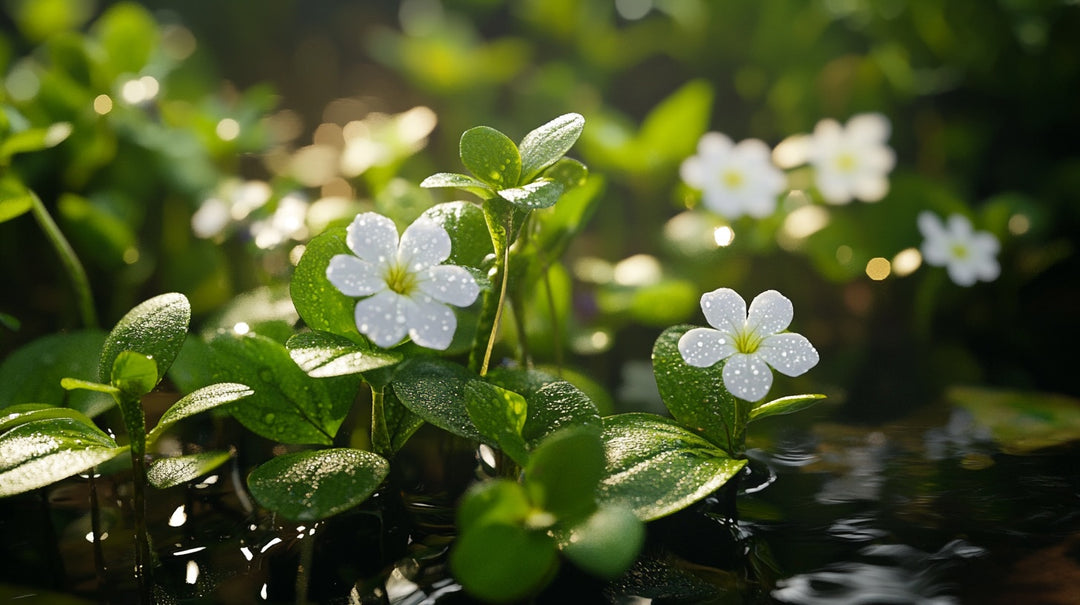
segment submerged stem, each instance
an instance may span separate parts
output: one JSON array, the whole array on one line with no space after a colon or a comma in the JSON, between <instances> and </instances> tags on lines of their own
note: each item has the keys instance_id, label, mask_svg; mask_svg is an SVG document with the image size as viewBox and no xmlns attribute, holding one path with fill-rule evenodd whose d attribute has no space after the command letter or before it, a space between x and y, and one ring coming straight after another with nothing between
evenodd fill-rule
<instances>
[{"instance_id":1,"label":"submerged stem","mask_svg":"<svg viewBox=\"0 0 1080 605\"><path fill-rule=\"evenodd\" d=\"M88 328L97 328L99 324L93 301L92 293L87 275L84 268L70 244L48 212L40 198L31 190L29 194L32 200L32 213L60 257L74 289L77 302L83 325Z\"/></svg>"}]
</instances>

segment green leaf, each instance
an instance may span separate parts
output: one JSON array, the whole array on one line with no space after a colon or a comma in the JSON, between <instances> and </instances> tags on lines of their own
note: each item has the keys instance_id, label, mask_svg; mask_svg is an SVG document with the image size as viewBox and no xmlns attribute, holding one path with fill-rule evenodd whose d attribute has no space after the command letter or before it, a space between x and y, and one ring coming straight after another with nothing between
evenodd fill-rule
<instances>
[{"instance_id":1,"label":"green leaf","mask_svg":"<svg viewBox=\"0 0 1080 605\"><path fill-rule=\"evenodd\" d=\"M558 564L557 549L551 538L541 532L528 530L520 526L500 524L489 524L476 527L464 533L456 540L450 554L451 571L469 594L488 602L510 602L517 601L540 590L553 576Z\"/></svg>"},{"instance_id":2,"label":"green leaf","mask_svg":"<svg viewBox=\"0 0 1080 605\"><path fill-rule=\"evenodd\" d=\"M1057 394L971 387L950 387L946 393L947 400L969 411L978 425L989 428L991 435L1004 452L1023 455L1045 448L1071 443L1080 440L1080 399Z\"/></svg>"},{"instance_id":3,"label":"green leaf","mask_svg":"<svg viewBox=\"0 0 1080 605\"><path fill-rule=\"evenodd\" d=\"M33 197L23 184L9 175L5 175L0 181L0 223L13 219L31 210L33 206Z\"/></svg>"},{"instance_id":4,"label":"green leaf","mask_svg":"<svg viewBox=\"0 0 1080 605\"><path fill-rule=\"evenodd\" d=\"M140 73L150 60L154 51L158 47L160 35L155 20L147 9L133 2L124 2L113 5L94 23L93 32L107 56L107 66L114 76Z\"/></svg>"},{"instance_id":5,"label":"green leaf","mask_svg":"<svg viewBox=\"0 0 1080 605\"><path fill-rule=\"evenodd\" d=\"M199 333L204 339L212 339L219 330L236 330L238 324L245 324L248 330L267 336L272 336L280 332L292 335L299 316L292 302L287 284L276 283L270 286L260 287L234 296L225 304L217 309L212 316L202 322Z\"/></svg>"},{"instance_id":6,"label":"green leaf","mask_svg":"<svg viewBox=\"0 0 1080 605\"><path fill-rule=\"evenodd\" d=\"M427 422L456 435L472 439L480 439L480 434L470 418L466 408L466 385L471 381L476 380L478 376L461 365L438 358L418 357L402 362L392 382L394 392L404 406Z\"/></svg>"},{"instance_id":7,"label":"green leaf","mask_svg":"<svg viewBox=\"0 0 1080 605\"><path fill-rule=\"evenodd\" d=\"M562 185L564 191L568 191L586 184L589 175L587 167L579 161L569 158L562 158L543 172L543 178L552 180Z\"/></svg>"},{"instance_id":8,"label":"green leaf","mask_svg":"<svg viewBox=\"0 0 1080 605\"><path fill-rule=\"evenodd\" d=\"M424 179L420 184L421 187L428 188L456 188L465 190L475 194L482 198L491 196L492 189L488 184L473 177L466 175L455 173L437 173Z\"/></svg>"},{"instance_id":9,"label":"green leaf","mask_svg":"<svg viewBox=\"0 0 1080 605\"><path fill-rule=\"evenodd\" d=\"M479 432L487 439L488 443L495 445L519 465L524 465L528 459L528 450L522 435L527 413L527 405L525 399L519 394L479 380L474 380L466 384L465 391L467 413Z\"/></svg>"},{"instance_id":10,"label":"green leaf","mask_svg":"<svg viewBox=\"0 0 1080 605\"><path fill-rule=\"evenodd\" d=\"M0 365L0 409L13 404L36 402L68 406L93 417L116 404L112 397L85 391L68 393L61 385L61 378L70 377L89 381L97 378L98 361L106 336L105 332L98 330L82 330L47 335L34 340L14 351Z\"/></svg>"},{"instance_id":11,"label":"green leaf","mask_svg":"<svg viewBox=\"0 0 1080 605\"><path fill-rule=\"evenodd\" d=\"M556 162L566 154L578 139L584 127L584 117L576 113L569 113L558 117L530 132L522 140L520 146L522 182L529 182L542 171Z\"/></svg>"},{"instance_id":12,"label":"green leaf","mask_svg":"<svg viewBox=\"0 0 1080 605\"><path fill-rule=\"evenodd\" d=\"M564 191L564 185L558 181L543 178L521 186L504 189L497 191L498 196L524 210L533 210L545 208L555 205Z\"/></svg>"},{"instance_id":13,"label":"green leaf","mask_svg":"<svg viewBox=\"0 0 1080 605\"><path fill-rule=\"evenodd\" d=\"M389 464L384 458L367 451L345 448L328 449L290 453L275 457L253 470L247 480L252 496L263 506L289 519L296 521L313 521L323 519L352 508L368 498L389 474Z\"/></svg>"},{"instance_id":14,"label":"green leaf","mask_svg":"<svg viewBox=\"0 0 1080 605\"><path fill-rule=\"evenodd\" d=\"M461 201L437 204L426 210L422 215L443 226L450 236L452 243L452 252L445 264L482 268L487 264L486 259L493 251L483 211L477 204Z\"/></svg>"},{"instance_id":15,"label":"green leaf","mask_svg":"<svg viewBox=\"0 0 1080 605\"><path fill-rule=\"evenodd\" d=\"M150 392L158 382L158 369L153 359L148 356L132 351L122 351L115 358L109 383L130 397L137 398Z\"/></svg>"},{"instance_id":16,"label":"green leaf","mask_svg":"<svg viewBox=\"0 0 1080 605\"><path fill-rule=\"evenodd\" d=\"M732 455L741 454L744 448L746 425L748 421L750 404L738 400L726 390L722 376L723 362L706 368L698 368L686 364L678 350L678 340L693 326L681 325L666 329L657 339L652 353L654 372L661 397L671 414L685 426L699 433Z\"/></svg>"},{"instance_id":17,"label":"green leaf","mask_svg":"<svg viewBox=\"0 0 1080 605\"><path fill-rule=\"evenodd\" d=\"M676 163L694 154L700 137L706 132L713 109L713 89L707 81L698 79L687 83L662 101L650 111L644 120L635 141L636 150L646 159L648 168L657 168Z\"/></svg>"},{"instance_id":18,"label":"green leaf","mask_svg":"<svg viewBox=\"0 0 1080 605\"><path fill-rule=\"evenodd\" d=\"M218 383L197 390L185 396L168 408L160 418L157 424L147 437L147 444L152 443L165 431L177 422L184 419L228 403L234 402L254 394L253 390L246 385L235 383Z\"/></svg>"},{"instance_id":19,"label":"green leaf","mask_svg":"<svg viewBox=\"0 0 1080 605\"><path fill-rule=\"evenodd\" d=\"M159 489L165 489L186 483L206 474L228 461L231 457L230 452L218 452L212 451L188 455L164 458L160 458L152 462L147 471L147 478L150 484Z\"/></svg>"},{"instance_id":20,"label":"green leaf","mask_svg":"<svg viewBox=\"0 0 1080 605\"><path fill-rule=\"evenodd\" d=\"M346 227L332 227L309 241L302 256L293 273L290 284L292 300L299 315L311 329L344 336L357 342L366 340L359 333L355 324L354 311L356 300L343 294L330 283L326 276L326 271L332 257L339 254L353 254L346 244Z\"/></svg>"},{"instance_id":21,"label":"green leaf","mask_svg":"<svg viewBox=\"0 0 1080 605\"><path fill-rule=\"evenodd\" d=\"M624 573L634 562L644 542L645 534L644 525L630 509L622 506L601 506L591 515L568 530L556 533L556 539L564 555L578 566L593 575L606 579L613 579Z\"/></svg>"},{"instance_id":22,"label":"green leaf","mask_svg":"<svg viewBox=\"0 0 1080 605\"><path fill-rule=\"evenodd\" d=\"M84 471L113 458L127 451L127 447L118 447L110 437L92 424L76 417L63 417L28 422L14 427L0 436L0 498L39 488Z\"/></svg>"},{"instance_id":23,"label":"green leaf","mask_svg":"<svg viewBox=\"0 0 1080 605\"><path fill-rule=\"evenodd\" d=\"M602 424L597 408L585 393L571 383L538 370L496 368L488 374L487 378L490 383L520 394L526 401L528 414L521 433L530 449L536 447L543 439L562 428L577 426L600 428Z\"/></svg>"},{"instance_id":24,"label":"green leaf","mask_svg":"<svg viewBox=\"0 0 1080 605\"><path fill-rule=\"evenodd\" d=\"M594 176L585 181L583 185L569 190L562 196L557 204L549 209L535 212L532 217L540 226L538 235L532 240L545 259L560 259L570 243L585 227L599 205L606 182L600 177Z\"/></svg>"},{"instance_id":25,"label":"green leaf","mask_svg":"<svg viewBox=\"0 0 1080 605\"><path fill-rule=\"evenodd\" d=\"M788 414L805 409L815 404L826 396L822 394L801 394L783 397L753 407L750 411L748 421L751 422L758 419L776 415Z\"/></svg>"},{"instance_id":26,"label":"green leaf","mask_svg":"<svg viewBox=\"0 0 1080 605\"><path fill-rule=\"evenodd\" d=\"M186 297L178 292L156 296L138 305L122 317L106 338L101 354L98 371L98 381L109 382L116 357L123 351L133 351L151 357L157 365L157 382L162 378L180 350L186 336L191 313L190 306Z\"/></svg>"},{"instance_id":27,"label":"green leaf","mask_svg":"<svg viewBox=\"0 0 1080 605\"><path fill-rule=\"evenodd\" d=\"M109 270L119 270L128 265L127 257L137 252L136 234L129 224L99 204L77 195L66 193L61 195L57 205L58 211L58 218L70 236L74 247L95 263Z\"/></svg>"},{"instance_id":28,"label":"green leaf","mask_svg":"<svg viewBox=\"0 0 1080 605\"><path fill-rule=\"evenodd\" d=\"M389 456L399 451L413 434L424 424L424 420L402 404L394 392L392 388L383 388L383 397L381 409L377 405L373 410L373 427L378 422L379 430L373 430L372 434L373 448L377 454Z\"/></svg>"},{"instance_id":29,"label":"green leaf","mask_svg":"<svg viewBox=\"0 0 1080 605\"><path fill-rule=\"evenodd\" d=\"M100 393L107 394L115 398L121 394L120 389L110 384L105 384L73 378L65 377L60 380L60 385L63 389L70 390L83 390Z\"/></svg>"},{"instance_id":30,"label":"green leaf","mask_svg":"<svg viewBox=\"0 0 1080 605\"><path fill-rule=\"evenodd\" d=\"M524 489L519 483L506 479L495 479L474 484L465 494L457 511L457 525L460 532L466 532L475 527L488 524L521 525L533 510Z\"/></svg>"},{"instance_id":31,"label":"green leaf","mask_svg":"<svg viewBox=\"0 0 1080 605\"><path fill-rule=\"evenodd\" d=\"M21 424L34 421L58 418L71 418L92 426L94 422L83 414L71 408L57 407L45 404L33 403L27 403L7 407L0 414L0 433Z\"/></svg>"},{"instance_id":32,"label":"green leaf","mask_svg":"<svg viewBox=\"0 0 1080 605\"><path fill-rule=\"evenodd\" d=\"M309 377L293 362L284 346L269 338L253 334L241 336L231 333L223 333L209 343L215 357L211 377L215 381L232 381L249 386L255 394L227 407L228 412L247 428L260 435L284 443L329 445L348 412L359 386L359 379L353 376L317 379Z\"/></svg>"},{"instance_id":33,"label":"green leaf","mask_svg":"<svg viewBox=\"0 0 1080 605\"><path fill-rule=\"evenodd\" d=\"M67 122L57 122L46 128L31 128L15 132L0 140L0 164L6 164L14 154L38 151L53 147L66 139L70 134L72 130L71 124Z\"/></svg>"},{"instance_id":34,"label":"green leaf","mask_svg":"<svg viewBox=\"0 0 1080 605\"><path fill-rule=\"evenodd\" d=\"M360 373L393 365L401 361L402 356L399 352L380 349L370 345L361 345L344 337L325 332L307 332L292 336L285 344L293 361L310 376L316 378L340 376Z\"/></svg>"},{"instance_id":35,"label":"green leaf","mask_svg":"<svg viewBox=\"0 0 1080 605\"><path fill-rule=\"evenodd\" d=\"M512 140L498 130L485 126L478 126L463 132L460 141L460 155L462 162L474 176L495 189L511 187L518 185L522 167L518 149Z\"/></svg>"},{"instance_id":36,"label":"green leaf","mask_svg":"<svg viewBox=\"0 0 1080 605\"><path fill-rule=\"evenodd\" d=\"M595 510L597 486L605 472L605 460L604 447L598 432L590 427L571 427L555 433L546 439L532 452L524 469L524 484L531 501L537 506L551 513L559 520L581 518Z\"/></svg>"},{"instance_id":37,"label":"green leaf","mask_svg":"<svg viewBox=\"0 0 1080 605\"><path fill-rule=\"evenodd\" d=\"M606 472L599 489L601 502L629 506L641 521L650 521L678 511L704 498L721 487L742 469L747 460L733 460L721 449L669 419L647 413L628 413L605 418L603 436L606 454Z\"/></svg>"}]
</instances>

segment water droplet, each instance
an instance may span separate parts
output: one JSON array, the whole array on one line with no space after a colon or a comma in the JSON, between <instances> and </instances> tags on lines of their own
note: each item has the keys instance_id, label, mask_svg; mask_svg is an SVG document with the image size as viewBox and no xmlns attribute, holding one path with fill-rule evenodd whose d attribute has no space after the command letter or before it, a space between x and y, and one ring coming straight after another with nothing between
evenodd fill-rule
<instances>
[{"instance_id":1,"label":"water droplet","mask_svg":"<svg viewBox=\"0 0 1080 605\"><path fill-rule=\"evenodd\" d=\"M266 413L263 418L264 422L268 423L272 423L274 421L276 417L274 413Z\"/></svg>"}]
</instances>

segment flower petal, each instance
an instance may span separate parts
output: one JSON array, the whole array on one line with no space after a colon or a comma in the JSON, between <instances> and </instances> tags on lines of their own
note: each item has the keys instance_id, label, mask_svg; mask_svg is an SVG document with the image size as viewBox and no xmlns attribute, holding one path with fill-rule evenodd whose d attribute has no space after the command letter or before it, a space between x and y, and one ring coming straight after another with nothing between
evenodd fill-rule
<instances>
[{"instance_id":1,"label":"flower petal","mask_svg":"<svg viewBox=\"0 0 1080 605\"><path fill-rule=\"evenodd\" d=\"M418 296L412 299L413 304L408 307L408 330L410 337L414 343L420 346L437 350L444 350L451 344L456 328L456 317L451 309L446 305L426 296Z\"/></svg>"},{"instance_id":2,"label":"flower petal","mask_svg":"<svg viewBox=\"0 0 1080 605\"><path fill-rule=\"evenodd\" d=\"M733 142L730 137L722 133L713 131L705 133L699 140L697 148L699 155L710 159L723 158L728 156L733 146Z\"/></svg>"},{"instance_id":3,"label":"flower petal","mask_svg":"<svg viewBox=\"0 0 1080 605\"><path fill-rule=\"evenodd\" d=\"M737 353L728 359L723 367L722 374L725 386L731 394L741 399L752 402L762 400L770 389L773 379L771 371L766 363L755 354L741 354Z\"/></svg>"},{"instance_id":4,"label":"flower petal","mask_svg":"<svg viewBox=\"0 0 1080 605\"><path fill-rule=\"evenodd\" d=\"M693 328L687 332L680 338L677 346L681 356L687 364L696 367L710 367L721 360L733 355L736 351L731 337L720 331L708 328Z\"/></svg>"},{"instance_id":5,"label":"flower petal","mask_svg":"<svg viewBox=\"0 0 1080 605\"><path fill-rule=\"evenodd\" d=\"M880 113L863 113L852 116L846 124L846 130L850 137L856 140L867 143L872 142L884 143L889 137L891 130L891 124L888 118Z\"/></svg>"},{"instance_id":6,"label":"flower petal","mask_svg":"<svg viewBox=\"0 0 1080 605\"><path fill-rule=\"evenodd\" d=\"M758 295L751 303L747 317L746 324L748 329L761 336L776 334L786 329L790 324L793 318L793 306L790 300L775 290L768 290Z\"/></svg>"},{"instance_id":7,"label":"flower petal","mask_svg":"<svg viewBox=\"0 0 1080 605\"><path fill-rule=\"evenodd\" d=\"M815 366L819 360L819 354L806 337L796 333L781 333L766 338L757 351L759 357L777 371L787 376L799 376Z\"/></svg>"},{"instance_id":8,"label":"flower petal","mask_svg":"<svg viewBox=\"0 0 1080 605\"><path fill-rule=\"evenodd\" d=\"M425 278L419 281L418 288L424 293L438 301L464 307L474 303L479 293L479 287L471 274L463 267L451 265L440 265L427 269Z\"/></svg>"},{"instance_id":9,"label":"flower petal","mask_svg":"<svg viewBox=\"0 0 1080 605\"><path fill-rule=\"evenodd\" d=\"M375 295L361 300L355 305L354 316L358 330L379 347L387 348L400 342L405 336L407 332L407 308L411 303L407 298L390 290L385 290Z\"/></svg>"},{"instance_id":10,"label":"flower petal","mask_svg":"<svg viewBox=\"0 0 1080 605\"><path fill-rule=\"evenodd\" d=\"M445 229L438 223L426 217L420 217L405 229L398 251L398 261L410 271L415 272L441 263L449 257L451 250L451 241Z\"/></svg>"},{"instance_id":11,"label":"flower petal","mask_svg":"<svg viewBox=\"0 0 1080 605\"><path fill-rule=\"evenodd\" d=\"M385 281L377 265L351 255L340 254L333 256L326 270L326 277L337 289L347 296L356 297L372 295L386 288Z\"/></svg>"},{"instance_id":12,"label":"flower petal","mask_svg":"<svg viewBox=\"0 0 1080 605\"><path fill-rule=\"evenodd\" d=\"M708 323L713 327L728 334L735 333L744 326L746 319L746 303L735 291L729 288L720 288L713 291L703 294L700 300L700 304L704 315Z\"/></svg>"},{"instance_id":13,"label":"flower petal","mask_svg":"<svg viewBox=\"0 0 1080 605\"><path fill-rule=\"evenodd\" d=\"M397 228L393 221L387 217L373 212L368 212L357 215L347 229L346 244L360 258L369 262L381 264L386 262L395 257L398 245L398 235Z\"/></svg>"}]
</instances>

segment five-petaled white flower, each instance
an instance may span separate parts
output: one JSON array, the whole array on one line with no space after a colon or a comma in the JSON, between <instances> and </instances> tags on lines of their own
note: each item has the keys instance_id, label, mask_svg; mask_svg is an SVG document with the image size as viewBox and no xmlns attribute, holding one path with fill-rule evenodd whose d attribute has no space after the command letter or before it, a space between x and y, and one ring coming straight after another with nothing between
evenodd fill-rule
<instances>
[{"instance_id":1,"label":"five-petaled white flower","mask_svg":"<svg viewBox=\"0 0 1080 605\"><path fill-rule=\"evenodd\" d=\"M889 190L888 174L895 165L895 153L886 145L891 129L890 121L883 115L876 113L866 113L853 116L844 127L832 119L825 119L818 122L810 139L809 150L809 161L815 170L815 181L818 189L825 201L832 204L847 204L854 198L868 202L880 201Z\"/></svg>"},{"instance_id":2,"label":"five-petaled white flower","mask_svg":"<svg viewBox=\"0 0 1080 605\"><path fill-rule=\"evenodd\" d=\"M726 135L716 132L709 132L702 136L698 143L697 154L684 160L680 167L680 175L685 183L703 192L703 203L710 210L728 219L733 220L745 214L755 218L763 218L772 214L776 208L778 196L785 187L785 174L772 164L770 150L763 141L756 139L747 139L736 144Z\"/></svg>"},{"instance_id":3,"label":"five-petaled white flower","mask_svg":"<svg viewBox=\"0 0 1080 605\"><path fill-rule=\"evenodd\" d=\"M722 372L724 386L736 397L753 402L763 399L771 387L773 379L770 367L787 376L799 376L819 362L818 352L805 336L785 331L794 316L792 302L774 289L763 292L752 301L748 313L745 300L730 288L721 288L704 294L701 298L701 307L707 321L714 328L693 328L683 335L678 342L679 352L687 364L697 367L708 367L726 359Z\"/></svg>"},{"instance_id":4,"label":"five-petaled white flower","mask_svg":"<svg viewBox=\"0 0 1080 605\"><path fill-rule=\"evenodd\" d=\"M326 272L328 280L346 296L363 297L355 306L355 319L358 330L380 347L389 347L400 342L407 334L417 345L444 351L451 343L456 327L456 317L447 304L463 307L473 303L480 289L471 274L462 267L442 264L451 254L451 240L443 226L423 216L407 227L399 239L397 228L391 219L376 213L369 212L357 215L347 229L346 243L355 255L338 254L331 259Z\"/></svg>"},{"instance_id":5,"label":"five-petaled white flower","mask_svg":"<svg viewBox=\"0 0 1080 605\"><path fill-rule=\"evenodd\" d=\"M949 216L946 223L930 211L923 211L917 216L918 227L925 239L921 247L922 254L927 263L934 266L945 266L950 279L959 286L971 286L978 280L991 281L997 278L1000 272L1000 267L996 257L1000 247L998 240L990 232L974 230L970 221L962 215L956 214Z\"/></svg>"}]
</instances>

